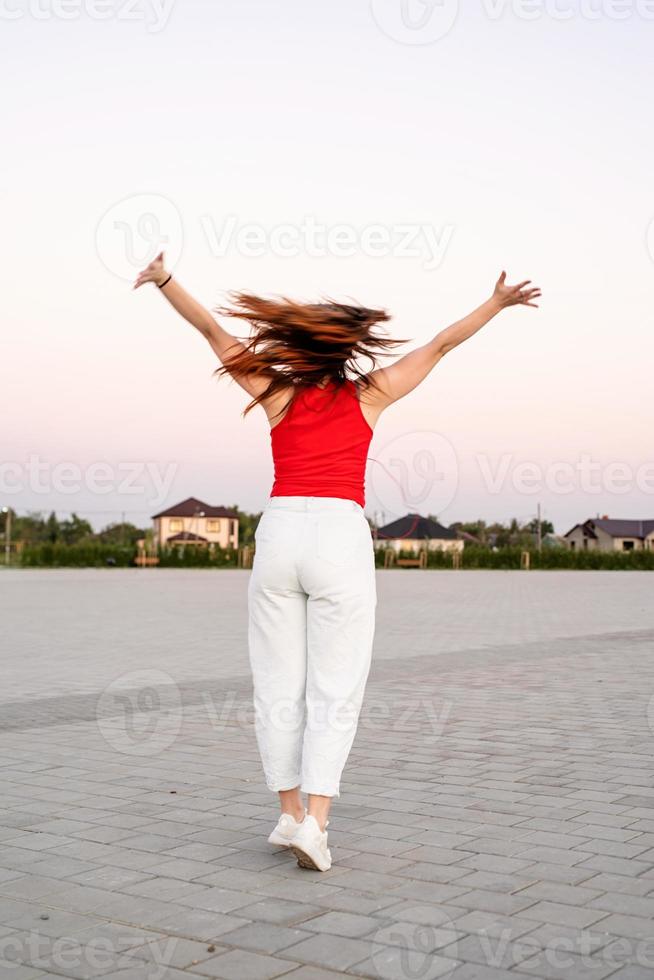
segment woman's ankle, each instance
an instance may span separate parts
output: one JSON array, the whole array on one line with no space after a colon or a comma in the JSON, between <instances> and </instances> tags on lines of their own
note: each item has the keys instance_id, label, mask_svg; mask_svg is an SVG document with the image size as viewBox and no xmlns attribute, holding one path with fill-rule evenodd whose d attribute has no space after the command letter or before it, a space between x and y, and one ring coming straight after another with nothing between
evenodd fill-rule
<instances>
[{"instance_id":1,"label":"woman's ankle","mask_svg":"<svg viewBox=\"0 0 654 980\"><path fill-rule=\"evenodd\" d=\"M304 803L298 786L293 789L279 791L279 801L282 814L287 814L294 818L296 821L300 822L304 819L305 811Z\"/></svg>"},{"instance_id":2,"label":"woman's ankle","mask_svg":"<svg viewBox=\"0 0 654 980\"><path fill-rule=\"evenodd\" d=\"M317 811L311 811L311 809L307 809L307 815L313 816L317 823L321 832L324 832L326 828L328 820L328 815L323 812Z\"/></svg>"},{"instance_id":3,"label":"woman's ankle","mask_svg":"<svg viewBox=\"0 0 654 980\"><path fill-rule=\"evenodd\" d=\"M294 818L298 823L303 821L306 812L303 807L291 807L287 805L282 807L282 814L286 813Z\"/></svg>"}]
</instances>

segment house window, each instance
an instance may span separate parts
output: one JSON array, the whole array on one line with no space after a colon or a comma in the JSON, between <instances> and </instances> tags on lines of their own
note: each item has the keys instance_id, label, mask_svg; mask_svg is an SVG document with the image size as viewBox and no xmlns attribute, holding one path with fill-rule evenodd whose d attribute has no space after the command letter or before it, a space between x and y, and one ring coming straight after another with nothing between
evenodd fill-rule
<instances>
[{"instance_id":1,"label":"house window","mask_svg":"<svg viewBox=\"0 0 654 980\"><path fill-rule=\"evenodd\" d=\"M220 532L220 519L207 519L207 532Z\"/></svg>"},{"instance_id":2,"label":"house window","mask_svg":"<svg viewBox=\"0 0 654 980\"><path fill-rule=\"evenodd\" d=\"M622 542L622 546L624 551L630 551L634 549L634 542L632 541L626 541L626 540Z\"/></svg>"},{"instance_id":3,"label":"house window","mask_svg":"<svg viewBox=\"0 0 654 980\"><path fill-rule=\"evenodd\" d=\"M230 523L230 532L233 537L236 533L236 520L231 520Z\"/></svg>"},{"instance_id":4,"label":"house window","mask_svg":"<svg viewBox=\"0 0 654 980\"><path fill-rule=\"evenodd\" d=\"M183 523L182 519L170 519L170 532L181 532L183 529Z\"/></svg>"},{"instance_id":5,"label":"house window","mask_svg":"<svg viewBox=\"0 0 654 980\"><path fill-rule=\"evenodd\" d=\"M576 543L573 539L571 542L570 540L570 546L571 550L575 550L576 546Z\"/></svg>"}]
</instances>

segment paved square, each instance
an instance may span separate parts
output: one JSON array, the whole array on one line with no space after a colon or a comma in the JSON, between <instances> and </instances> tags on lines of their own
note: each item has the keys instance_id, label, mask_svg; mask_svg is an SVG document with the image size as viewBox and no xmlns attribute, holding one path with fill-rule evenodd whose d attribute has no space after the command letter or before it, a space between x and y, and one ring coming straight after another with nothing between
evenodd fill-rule
<instances>
[{"instance_id":1,"label":"paved square","mask_svg":"<svg viewBox=\"0 0 654 980\"><path fill-rule=\"evenodd\" d=\"M0 696L0 976L20 980L52 977L162 980L188 977L323 980L343 975L407 980L565 978L633 980L654 976L654 576L648 573L379 571L379 610L375 656L359 731L329 828L334 867L326 874L301 871L286 852L270 848L265 839L276 818L275 799L264 787L253 732L246 644L246 572L141 570L1 571L0 578L2 689Z\"/></svg>"}]
</instances>

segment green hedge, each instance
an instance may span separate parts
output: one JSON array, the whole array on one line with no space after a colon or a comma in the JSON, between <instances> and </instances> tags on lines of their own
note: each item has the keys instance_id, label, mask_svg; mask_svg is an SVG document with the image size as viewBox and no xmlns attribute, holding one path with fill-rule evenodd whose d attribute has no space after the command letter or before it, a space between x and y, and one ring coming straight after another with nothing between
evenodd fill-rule
<instances>
[{"instance_id":1,"label":"green hedge","mask_svg":"<svg viewBox=\"0 0 654 980\"><path fill-rule=\"evenodd\" d=\"M19 557L20 564L25 567L126 567L134 565L136 553L134 547L104 544L100 542L90 542L85 544L71 545L45 543L25 547ZM216 547L211 554L207 548L192 547L163 549L159 553L159 567L186 568L216 568L237 566L237 553L232 550L224 550Z\"/></svg>"},{"instance_id":2,"label":"green hedge","mask_svg":"<svg viewBox=\"0 0 654 980\"><path fill-rule=\"evenodd\" d=\"M654 550L636 550L628 552L573 551L563 547L545 547L540 553L535 550L530 551L530 565L532 569L609 570L654 570ZM467 544L460 556L461 569L520 569L522 548L508 546L494 550L483 546ZM451 569L453 565L452 553L443 551L428 551L427 568ZM383 567L384 562L383 550L379 549L376 556L377 567ZM413 552L408 550L399 552L399 557L416 557Z\"/></svg>"},{"instance_id":3,"label":"green hedge","mask_svg":"<svg viewBox=\"0 0 654 980\"><path fill-rule=\"evenodd\" d=\"M72 545L44 543L25 547L19 557L20 564L25 567L126 567L134 565L135 552L133 547L89 542L84 544ZM625 552L571 551L566 548L547 547L540 552L530 551L531 569L612 570L654 570L654 551L644 550ZM235 551L217 547L211 552L206 548L187 547L162 549L159 554L159 567L178 568L222 568L237 567L237 555ZM461 568L466 569L520 569L522 548L517 547L505 547L495 550L477 545L466 545L461 555ZM452 553L431 550L428 554L428 568L452 569ZM383 549L376 551L376 566L382 568L384 563ZM416 557L412 551L401 551L399 557Z\"/></svg>"},{"instance_id":4,"label":"green hedge","mask_svg":"<svg viewBox=\"0 0 654 980\"><path fill-rule=\"evenodd\" d=\"M159 550L159 567L184 568L214 568L237 567L237 552L231 549L223 549L216 545L211 552L205 547L186 546L163 549Z\"/></svg>"},{"instance_id":5,"label":"green hedge","mask_svg":"<svg viewBox=\"0 0 654 980\"><path fill-rule=\"evenodd\" d=\"M134 548L130 546L120 546L103 544L99 542L91 542L83 544L71 545L53 543L46 543L26 546L19 556L20 565L28 567L127 567L133 563Z\"/></svg>"}]
</instances>

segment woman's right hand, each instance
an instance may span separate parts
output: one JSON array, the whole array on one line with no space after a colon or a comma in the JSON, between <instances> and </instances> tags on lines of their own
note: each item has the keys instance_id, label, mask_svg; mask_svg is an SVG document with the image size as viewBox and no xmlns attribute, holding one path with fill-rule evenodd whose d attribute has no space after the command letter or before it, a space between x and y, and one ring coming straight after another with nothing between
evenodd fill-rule
<instances>
[{"instance_id":1,"label":"woman's right hand","mask_svg":"<svg viewBox=\"0 0 654 980\"><path fill-rule=\"evenodd\" d=\"M134 289L138 288L144 284L150 282L160 285L168 278L169 274L164 267L164 253L160 252L152 262L143 270L139 274L133 286Z\"/></svg>"}]
</instances>

